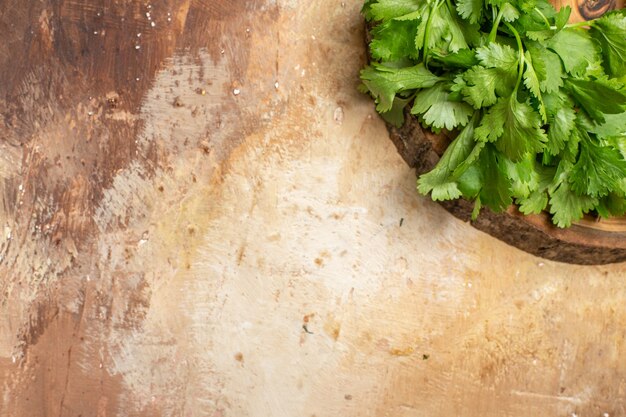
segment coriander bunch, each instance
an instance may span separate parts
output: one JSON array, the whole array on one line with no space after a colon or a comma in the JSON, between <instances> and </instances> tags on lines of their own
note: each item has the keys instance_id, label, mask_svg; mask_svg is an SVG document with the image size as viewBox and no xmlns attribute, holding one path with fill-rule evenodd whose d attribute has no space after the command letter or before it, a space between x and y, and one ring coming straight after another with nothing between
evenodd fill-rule
<instances>
[{"instance_id":1,"label":"coriander bunch","mask_svg":"<svg viewBox=\"0 0 626 417\"><path fill-rule=\"evenodd\" d=\"M377 111L390 123L400 127L404 122L404 108L408 106L424 128L437 132L443 129L456 131L457 135L433 170L419 177L418 190L436 200L464 198L475 202L474 219L483 205L499 213L515 202L524 214L549 211L556 226L567 227L590 211L604 217L626 215L626 14L623 10L611 12L595 20L567 25L571 10L568 6L557 11L547 0L368 0L362 9L366 19L372 23L370 50L372 62L361 71L362 89L374 98Z\"/></svg>"}]
</instances>

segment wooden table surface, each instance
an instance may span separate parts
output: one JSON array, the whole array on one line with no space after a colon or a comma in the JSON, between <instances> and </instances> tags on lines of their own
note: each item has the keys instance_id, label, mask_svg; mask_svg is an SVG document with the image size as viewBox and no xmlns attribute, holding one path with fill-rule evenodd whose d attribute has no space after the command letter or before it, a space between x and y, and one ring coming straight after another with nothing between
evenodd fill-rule
<instances>
[{"instance_id":1,"label":"wooden table surface","mask_svg":"<svg viewBox=\"0 0 626 417\"><path fill-rule=\"evenodd\" d=\"M17 416L405 417L626 416L626 264L586 268L544 261L510 247L459 221L415 192L415 177L397 154L369 99L357 93L358 71L365 61L360 1L90 0L0 0L0 301L0 416Z\"/></svg>"}]
</instances>

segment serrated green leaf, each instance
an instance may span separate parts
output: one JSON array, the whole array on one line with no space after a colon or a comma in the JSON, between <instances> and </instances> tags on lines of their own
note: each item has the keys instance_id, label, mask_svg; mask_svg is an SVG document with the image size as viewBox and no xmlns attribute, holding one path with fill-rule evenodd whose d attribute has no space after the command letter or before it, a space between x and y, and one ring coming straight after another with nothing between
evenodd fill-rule
<instances>
[{"instance_id":1,"label":"serrated green leaf","mask_svg":"<svg viewBox=\"0 0 626 417\"><path fill-rule=\"evenodd\" d=\"M495 212L502 212L512 203L511 184L507 175L505 162L503 162L504 156L494 148L491 144L487 144L480 154L480 163L484 176L484 182L480 194L481 203L489 207Z\"/></svg>"},{"instance_id":2,"label":"serrated green leaf","mask_svg":"<svg viewBox=\"0 0 626 417\"><path fill-rule=\"evenodd\" d=\"M501 10L502 12L502 17L505 21L510 22L512 22L516 20L520 17L520 14L518 10L512 4L507 2L503 5Z\"/></svg>"},{"instance_id":3,"label":"serrated green leaf","mask_svg":"<svg viewBox=\"0 0 626 417\"><path fill-rule=\"evenodd\" d=\"M440 80L440 78L427 70L422 63L412 67L400 68L391 68L380 64L372 63L371 65L364 68L360 74L362 81L377 102L377 110L380 112L386 112L391 110L395 96L399 92L416 89L430 87Z\"/></svg>"},{"instance_id":4,"label":"serrated green leaf","mask_svg":"<svg viewBox=\"0 0 626 417\"><path fill-rule=\"evenodd\" d=\"M539 184L539 176L535 169L535 159L533 155L528 154L524 158L517 162L513 162L507 159L504 160L506 168L507 175L511 182L511 188L513 197L518 198L524 198L537 189Z\"/></svg>"},{"instance_id":5,"label":"serrated green leaf","mask_svg":"<svg viewBox=\"0 0 626 417\"><path fill-rule=\"evenodd\" d=\"M466 101L477 109L493 105L496 101L498 97L506 97L510 96L514 88L516 80L516 71L504 71L499 68L486 68L479 66L475 66L464 73L464 78L466 85L461 91Z\"/></svg>"},{"instance_id":6,"label":"serrated green leaf","mask_svg":"<svg viewBox=\"0 0 626 417\"><path fill-rule=\"evenodd\" d=\"M620 190L621 182L626 176L626 162L618 150L598 144L588 135L586 131L580 131L582 138L580 145L580 155L578 160L572 168L570 179L572 189L579 194L585 194L594 197L601 197L609 194L609 192Z\"/></svg>"},{"instance_id":7,"label":"serrated green leaf","mask_svg":"<svg viewBox=\"0 0 626 417\"><path fill-rule=\"evenodd\" d=\"M563 84L563 78L565 74L563 73L561 61L555 53L547 49L542 45L536 42L528 42L526 45L532 59L533 66L539 80L539 87L542 92L556 92Z\"/></svg>"},{"instance_id":8,"label":"serrated green leaf","mask_svg":"<svg viewBox=\"0 0 626 417\"><path fill-rule=\"evenodd\" d=\"M514 95L510 97L498 99L483 118L480 125L475 132L477 139L484 141L495 142L497 149L513 161L519 161L529 152L537 153L542 150L547 138L541 127L540 117L528 103L519 103Z\"/></svg>"},{"instance_id":9,"label":"serrated green leaf","mask_svg":"<svg viewBox=\"0 0 626 417\"><path fill-rule=\"evenodd\" d=\"M546 208L548 201L547 189L553 181L555 176L556 168L543 166L535 162L534 169L534 173L537 183L535 189L531 191L527 197L515 199L520 206L519 208L522 213L527 214L539 214Z\"/></svg>"},{"instance_id":10,"label":"serrated green leaf","mask_svg":"<svg viewBox=\"0 0 626 417\"><path fill-rule=\"evenodd\" d=\"M417 93L411 113L420 115L421 119L428 125L438 129L444 128L451 130L459 126L464 126L474 112L472 108L467 103L450 100L450 83L439 83L431 88L422 90Z\"/></svg>"},{"instance_id":11,"label":"serrated green leaf","mask_svg":"<svg viewBox=\"0 0 626 417\"><path fill-rule=\"evenodd\" d=\"M459 21L460 19L455 9L450 9L447 2L440 7L442 17L447 23L446 27L447 31L445 32L443 41L445 46L453 53L457 52L460 50L468 48L464 33Z\"/></svg>"},{"instance_id":12,"label":"serrated green leaf","mask_svg":"<svg viewBox=\"0 0 626 417\"><path fill-rule=\"evenodd\" d=\"M526 38L527 36L530 40L539 42L543 43L547 40L551 38L555 33L553 30L549 29L542 29L540 30L533 30L525 32Z\"/></svg>"},{"instance_id":13,"label":"serrated green leaf","mask_svg":"<svg viewBox=\"0 0 626 417\"><path fill-rule=\"evenodd\" d=\"M566 143L569 139L571 132L575 125L576 114L573 108L568 108L564 107L557 110L556 114L550 116L549 120L550 124L547 134L548 139L547 148L552 155L558 155L564 148Z\"/></svg>"},{"instance_id":14,"label":"serrated green leaf","mask_svg":"<svg viewBox=\"0 0 626 417\"><path fill-rule=\"evenodd\" d=\"M424 11L424 16L420 22L415 40L416 48L419 50L425 46L429 49L444 49L453 52L468 48L463 32L455 12L451 12L446 3L435 2L432 7ZM428 37L425 36L428 28ZM427 45L424 44L427 40Z\"/></svg>"},{"instance_id":15,"label":"serrated green leaf","mask_svg":"<svg viewBox=\"0 0 626 417\"><path fill-rule=\"evenodd\" d=\"M535 71L532 58L528 50L525 54L525 62L526 60L525 70L523 76L524 80L524 84L532 94L537 100L539 113L544 124L547 120L546 111L541 92L540 83L539 79Z\"/></svg>"},{"instance_id":16,"label":"serrated green leaf","mask_svg":"<svg viewBox=\"0 0 626 417\"><path fill-rule=\"evenodd\" d=\"M377 2L370 5L369 10L371 15L374 20L384 21L406 15L419 9L421 1L419 0L378 0Z\"/></svg>"},{"instance_id":17,"label":"serrated green leaf","mask_svg":"<svg viewBox=\"0 0 626 417\"><path fill-rule=\"evenodd\" d=\"M539 191L538 190L530 193L528 197L517 200L519 207L520 212L526 215L533 214L538 214L542 212L546 207L548 202L548 195L545 190Z\"/></svg>"},{"instance_id":18,"label":"serrated green leaf","mask_svg":"<svg viewBox=\"0 0 626 417\"><path fill-rule=\"evenodd\" d=\"M370 44L370 51L374 59L386 61L396 61L407 57L417 59L418 57L418 51L416 50L414 41L417 31L417 23L412 21L406 21L390 20L375 27L372 31L372 40Z\"/></svg>"},{"instance_id":19,"label":"serrated green leaf","mask_svg":"<svg viewBox=\"0 0 626 417\"><path fill-rule=\"evenodd\" d=\"M601 124L597 124L591 123L585 126L591 134L593 133L601 137L613 137L622 135L626 134L626 112L616 114L609 114L605 115L605 122Z\"/></svg>"},{"instance_id":20,"label":"serrated green leaf","mask_svg":"<svg viewBox=\"0 0 626 417\"><path fill-rule=\"evenodd\" d=\"M487 45L476 49L476 53L481 65L487 68L498 68L505 72L517 71L518 62L518 54L514 49L509 46L495 42L492 42Z\"/></svg>"},{"instance_id":21,"label":"serrated green leaf","mask_svg":"<svg viewBox=\"0 0 626 417\"><path fill-rule=\"evenodd\" d=\"M458 0L456 5L459 15L466 19L472 23L477 23L481 22L483 10L484 0Z\"/></svg>"},{"instance_id":22,"label":"serrated green leaf","mask_svg":"<svg viewBox=\"0 0 626 417\"><path fill-rule=\"evenodd\" d=\"M618 13L609 13L600 18L593 21L590 30L591 36L600 43L604 59L603 64L608 74L613 77L623 76L626 72L626 15Z\"/></svg>"},{"instance_id":23,"label":"serrated green leaf","mask_svg":"<svg viewBox=\"0 0 626 417\"><path fill-rule=\"evenodd\" d=\"M478 64L475 51L468 49L462 49L454 53L445 53L438 51L432 51L432 57L433 61L441 64L446 67L453 68L469 68L473 66Z\"/></svg>"},{"instance_id":24,"label":"serrated green leaf","mask_svg":"<svg viewBox=\"0 0 626 417\"><path fill-rule=\"evenodd\" d=\"M496 92L496 87L500 84L497 75L498 70L494 68L486 68L478 66L465 72L464 77L465 85L461 91L466 101L477 109L493 105L497 101Z\"/></svg>"},{"instance_id":25,"label":"serrated green leaf","mask_svg":"<svg viewBox=\"0 0 626 417\"><path fill-rule=\"evenodd\" d=\"M418 191L424 195L430 193L433 200L437 201L454 199L460 197L462 193L458 185L457 179L451 178L452 174L459 165L471 154L474 147L476 146L473 138L474 124L469 122L466 126L447 148L439 161L433 170L420 176L418 180Z\"/></svg>"},{"instance_id":26,"label":"serrated green leaf","mask_svg":"<svg viewBox=\"0 0 626 417\"><path fill-rule=\"evenodd\" d=\"M585 71L590 62L598 61L599 52L594 42L587 31L583 29L568 28L564 28L547 41L547 47L559 55L567 72L575 76L581 76Z\"/></svg>"},{"instance_id":27,"label":"serrated green leaf","mask_svg":"<svg viewBox=\"0 0 626 417\"><path fill-rule=\"evenodd\" d=\"M566 79L566 86L574 98L592 119L601 124L605 122L605 114L617 114L625 112L626 100L626 94L597 81L577 79Z\"/></svg>"},{"instance_id":28,"label":"serrated green leaf","mask_svg":"<svg viewBox=\"0 0 626 417\"><path fill-rule=\"evenodd\" d=\"M560 166L554 181L549 190L550 200L549 198L550 212L553 216L552 219L553 223L562 228L571 226L572 222L576 221L582 218L584 214L596 207L598 203L598 199L587 195L580 195L574 192L571 188L568 180L569 172L568 164L565 164L566 169Z\"/></svg>"}]
</instances>

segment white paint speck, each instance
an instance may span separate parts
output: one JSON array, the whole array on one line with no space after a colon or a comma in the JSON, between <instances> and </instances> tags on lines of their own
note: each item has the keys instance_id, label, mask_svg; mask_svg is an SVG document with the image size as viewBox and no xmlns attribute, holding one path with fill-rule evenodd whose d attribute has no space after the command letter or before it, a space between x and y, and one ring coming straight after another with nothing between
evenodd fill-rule
<instances>
[{"instance_id":1,"label":"white paint speck","mask_svg":"<svg viewBox=\"0 0 626 417\"><path fill-rule=\"evenodd\" d=\"M149 236L149 234L146 230L142 235L141 239L138 242L138 246L140 246L148 242Z\"/></svg>"},{"instance_id":2,"label":"white paint speck","mask_svg":"<svg viewBox=\"0 0 626 417\"><path fill-rule=\"evenodd\" d=\"M239 95L241 91L239 90L241 89L237 89L237 88L233 90L233 94L237 96L238 95Z\"/></svg>"},{"instance_id":3,"label":"white paint speck","mask_svg":"<svg viewBox=\"0 0 626 417\"><path fill-rule=\"evenodd\" d=\"M544 262L540 262L536 265L541 268L542 267L545 265Z\"/></svg>"},{"instance_id":4,"label":"white paint speck","mask_svg":"<svg viewBox=\"0 0 626 417\"><path fill-rule=\"evenodd\" d=\"M343 123L344 117L344 112L342 107L337 107L334 111L333 116L333 120L339 125L341 125Z\"/></svg>"},{"instance_id":5,"label":"white paint speck","mask_svg":"<svg viewBox=\"0 0 626 417\"><path fill-rule=\"evenodd\" d=\"M150 25L152 26L150 27L155 27L156 25L156 24L153 20Z\"/></svg>"},{"instance_id":6,"label":"white paint speck","mask_svg":"<svg viewBox=\"0 0 626 417\"><path fill-rule=\"evenodd\" d=\"M140 45L136 45L135 48L137 50L138 50L142 47Z\"/></svg>"},{"instance_id":7,"label":"white paint speck","mask_svg":"<svg viewBox=\"0 0 626 417\"><path fill-rule=\"evenodd\" d=\"M609 417L609 413L605 412L604 414L603 412L603 417Z\"/></svg>"},{"instance_id":8,"label":"white paint speck","mask_svg":"<svg viewBox=\"0 0 626 417\"><path fill-rule=\"evenodd\" d=\"M311 35L311 39L314 40L316 40L316 37L313 35Z\"/></svg>"},{"instance_id":9,"label":"white paint speck","mask_svg":"<svg viewBox=\"0 0 626 417\"><path fill-rule=\"evenodd\" d=\"M141 33L136 33L138 34L135 36L140 37L143 35Z\"/></svg>"},{"instance_id":10,"label":"white paint speck","mask_svg":"<svg viewBox=\"0 0 626 417\"><path fill-rule=\"evenodd\" d=\"M278 89L279 88L279 84L280 83L276 82L274 84L275 89Z\"/></svg>"},{"instance_id":11,"label":"white paint speck","mask_svg":"<svg viewBox=\"0 0 626 417\"><path fill-rule=\"evenodd\" d=\"M94 31L93 33L94 35L98 35L98 31Z\"/></svg>"}]
</instances>

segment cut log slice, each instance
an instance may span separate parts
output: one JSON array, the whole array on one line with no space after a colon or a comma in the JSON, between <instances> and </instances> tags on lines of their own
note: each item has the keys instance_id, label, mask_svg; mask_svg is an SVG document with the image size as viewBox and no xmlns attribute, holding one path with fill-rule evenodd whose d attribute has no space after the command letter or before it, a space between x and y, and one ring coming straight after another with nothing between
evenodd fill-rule
<instances>
[{"instance_id":1,"label":"cut log slice","mask_svg":"<svg viewBox=\"0 0 626 417\"><path fill-rule=\"evenodd\" d=\"M511 206L506 212L496 213L484 207L477 219L472 222L471 215L474 205L466 199L439 202L443 207L459 219L470 222L476 228L522 250L547 259L569 263L590 265L605 264L626 261L626 218L600 219L588 216L567 229L562 229L553 225L548 214L532 215L525 216L517 210L516 206ZM444 135L436 135L424 130L414 116L409 113L408 108L405 117L405 124L399 129L387 123L390 136L398 151L407 164L415 169L418 176L431 170L437 163L449 143L449 138Z\"/></svg>"}]
</instances>

